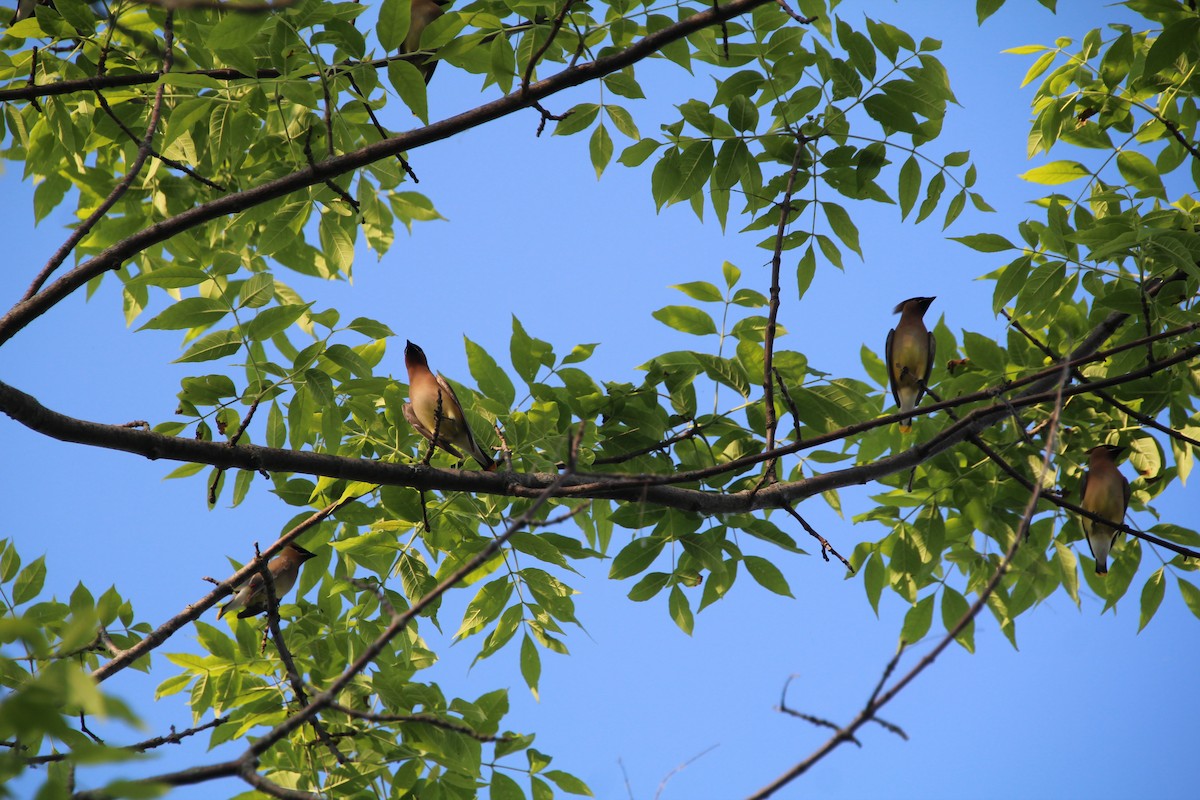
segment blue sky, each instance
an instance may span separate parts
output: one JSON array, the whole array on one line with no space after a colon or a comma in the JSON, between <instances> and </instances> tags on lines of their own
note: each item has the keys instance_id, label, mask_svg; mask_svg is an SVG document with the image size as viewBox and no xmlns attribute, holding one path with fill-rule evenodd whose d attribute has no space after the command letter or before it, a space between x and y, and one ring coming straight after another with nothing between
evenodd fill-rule
<instances>
[{"instance_id":1,"label":"blue sky","mask_svg":"<svg viewBox=\"0 0 1200 800\"><path fill-rule=\"evenodd\" d=\"M825 741L824 732L773 711L788 675L797 674L788 701L800 710L844 723L858 711L894 650L906 604L887 593L877 619L858 580L816 557L778 556L796 599L777 598L742 576L728 598L699 614L690 638L668 618L665 595L640 605L624 599L632 583L607 581L607 564L596 564L574 583L583 631L571 631L569 658L544 655L540 703L533 700L519 677L515 648L469 669L478 642L452 645L423 630L442 659L429 676L451 694L470 698L501 685L511 688L511 728L539 733L536 747L588 782L598 798L723 798L749 795ZM446 221L420 225L381 259L362 251L350 285L283 275L308 301L385 321L397 334L379 371L403 378L403 338L420 341L435 368L470 383L461 336L480 343L504 364L513 315L562 354L579 342L601 342L588 366L596 380L639 381L635 367L660 351L706 345L654 322L651 311L683 298L668 286L688 280L718 281L725 259L743 269L743 284L766 291L769 253L754 246L761 234L723 233L711 218L700 224L684 204L654 213L647 166L632 171L615 164L596 182L584 137L534 137L538 117L531 111L416 151L410 161ZM907 742L873 726L778 797L1185 797L1195 791L1187 772L1195 715L1176 687L1188 687L1199 651L1193 618L1172 583L1157 618L1138 635L1137 583L1116 614L1099 615L1104 604L1084 587L1081 612L1061 593L1018 620L1019 654L1010 647L987 611L979 618L975 656L953 647L882 715L911 736ZM783 345L807 353L814 368L865 380L859 348L881 350L895 302L914 295L938 295L930 317L944 316L951 329L998 335L1004 324L990 313L992 285L976 279L1004 262L944 239L985 230L1005 232L1033 210L1024 203L1041 192L1015 177L1032 165L1024 158L1030 89L1017 90L1031 57L1000 55L1001 49L1081 33L1117 12L1086 1L1063 2L1056 17L1031 0L1014 0L980 30L970 3L864 3L838 9L853 22L857 6L916 35L937 37L958 98L935 153L970 149L980 172L979 188L998 214L967 213L944 234L939 223L899 224L895 207L850 208L862 234L865 262L848 257L845 273L823 265L802 303L786 288L780 320L790 332ZM46 590L64 598L80 580L98 594L113 583L133 602L139 618L156 624L208 591L200 577L228 575L227 556L243 560L274 537L294 512L257 485L242 508L206 510L201 481L162 481L173 466L46 440L5 419L0 421L0 453L0 483L9 502L0 535L14 539L25 561L46 553L50 574ZM108 280L90 301L72 296L0 349L0 377L58 411L107 422L172 419L179 379L193 370L168 363L180 353L176 333L125 329L115 282ZM0 207L10 226L10 265L0 273L0 296L12 303L62 239L62 215L33 227L28 185L9 162L0 178ZM130 742L193 724L178 697L150 705L144 677L127 670L105 685L132 701L149 723L145 732L110 725L103 734L114 743ZM848 519L870 505L871 487L843 494L845 521L814 499L799 510L843 553L886 532ZM477 79L442 66L431 86L431 117L447 116L481 101ZM655 106L687 98L685 74L657 68L639 126L650 134ZM198 742L164 750L140 775L221 759ZM1164 519L1188 525L1196 507L1191 488L1159 504ZM423 298L434 279L456 286L455 313ZM174 792L171 797L204 798L240 793L240 782ZM453 632L466 596L447 601L442 626ZM547 104L556 112L595 95L584 89ZM192 648L187 630L158 653ZM902 668L927 651L932 639L914 648ZM1144 572L1160 563L1146 550Z\"/></svg>"}]
</instances>

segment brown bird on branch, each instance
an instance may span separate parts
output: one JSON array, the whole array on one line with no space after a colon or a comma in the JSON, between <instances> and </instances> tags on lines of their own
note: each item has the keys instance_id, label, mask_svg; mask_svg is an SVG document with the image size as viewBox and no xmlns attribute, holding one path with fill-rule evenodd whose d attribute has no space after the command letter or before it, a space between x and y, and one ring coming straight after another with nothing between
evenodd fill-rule
<instances>
[{"instance_id":1,"label":"brown bird on branch","mask_svg":"<svg viewBox=\"0 0 1200 800\"><path fill-rule=\"evenodd\" d=\"M470 428L460 403L453 389L442 375L433 373L429 368L424 350L410 341L406 341L405 362L409 379L410 402L406 402L403 408L404 417L420 435L457 458L465 458L457 448L465 450L488 472L496 469L496 463L478 444Z\"/></svg>"},{"instance_id":2,"label":"brown bird on branch","mask_svg":"<svg viewBox=\"0 0 1200 800\"><path fill-rule=\"evenodd\" d=\"M1083 477L1080 490L1082 508L1118 525L1123 522L1131 494L1129 482L1116 466L1115 459L1124 451L1122 447L1104 444L1088 450L1089 468ZM1119 530L1111 525L1081 516L1081 523L1095 563L1096 576L1105 577L1108 572L1107 559Z\"/></svg>"},{"instance_id":3,"label":"brown bird on branch","mask_svg":"<svg viewBox=\"0 0 1200 800\"><path fill-rule=\"evenodd\" d=\"M289 544L274 558L269 561L267 569L272 579L273 592L277 603L295 584L300 567L303 563L315 555L296 544ZM227 613L241 609L237 615L239 619L257 615L266 611L268 598L262 574L256 572L248 581L235 591L231 600L218 612L218 620Z\"/></svg>"},{"instance_id":4,"label":"brown bird on branch","mask_svg":"<svg viewBox=\"0 0 1200 800\"><path fill-rule=\"evenodd\" d=\"M889 332L886 342L885 351L889 381L893 396L901 412L911 411L916 408L926 390L934 359L936 345L934 337L926 328L922 317L936 297L913 297L902 302L893 310L902 316L896 327ZM905 433L911 431L912 424L909 418L899 423L899 429Z\"/></svg>"}]
</instances>

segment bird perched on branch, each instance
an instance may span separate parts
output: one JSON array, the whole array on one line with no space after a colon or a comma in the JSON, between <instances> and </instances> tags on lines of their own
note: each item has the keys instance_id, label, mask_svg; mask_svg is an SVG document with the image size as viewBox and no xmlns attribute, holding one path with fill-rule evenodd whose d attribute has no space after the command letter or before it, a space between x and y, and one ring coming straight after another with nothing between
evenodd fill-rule
<instances>
[{"instance_id":1,"label":"bird perched on branch","mask_svg":"<svg viewBox=\"0 0 1200 800\"><path fill-rule=\"evenodd\" d=\"M1080 491L1082 508L1118 525L1123 522L1131 494L1129 482L1116 466L1115 459L1125 450L1121 446L1103 444L1088 450L1089 467L1082 480ZM1095 563L1096 576L1104 577L1108 574L1107 559L1119 530L1111 525L1081 516L1081 523Z\"/></svg>"},{"instance_id":2,"label":"bird perched on branch","mask_svg":"<svg viewBox=\"0 0 1200 800\"><path fill-rule=\"evenodd\" d=\"M908 412L916 408L926 390L933 363L936 345L934 337L926 328L922 317L936 297L913 297L902 302L893 310L902 316L896 327L889 332L886 342L885 351L889 381L893 396L901 412ZM899 422L899 429L906 434L911 430L912 424L910 419Z\"/></svg>"},{"instance_id":3,"label":"bird perched on branch","mask_svg":"<svg viewBox=\"0 0 1200 800\"><path fill-rule=\"evenodd\" d=\"M461 405L453 389L442 375L430 371L424 350L410 341L406 341L405 362L409 379L410 402L406 402L403 408L405 418L419 434L457 458L465 458L457 448L465 450L488 472L496 469L496 463L478 444L468 424Z\"/></svg>"},{"instance_id":4,"label":"bird perched on branch","mask_svg":"<svg viewBox=\"0 0 1200 800\"><path fill-rule=\"evenodd\" d=\"M303 563L315 555L296 544L289 544L274 558L269 561L267 569L272 578L273 592L277 603L295 584L300 567ZM218 620L227 613L241 609L237 616L241 619L260 614L267 610L268 597L261 573L255 573L250 579L234 592L232 599L218 612Z\"/></svg>"},{"instance_id":5,"label":"bird perched on branch","mask_svg":"<svg viewBox=\"0 0 1200 800\"><path fill-rule=\"evenodd\" d=\"M401 46L401 54L412 54L421 52L421 37L427 27L444 13L443 6L449 5L450 0L412 0L410 11L410 26L405 39ZM411 61L421 72L427 85L430 81L437 65L437 59L429 55L422 58L415 58Z\"/></svg>"}]
</instances>

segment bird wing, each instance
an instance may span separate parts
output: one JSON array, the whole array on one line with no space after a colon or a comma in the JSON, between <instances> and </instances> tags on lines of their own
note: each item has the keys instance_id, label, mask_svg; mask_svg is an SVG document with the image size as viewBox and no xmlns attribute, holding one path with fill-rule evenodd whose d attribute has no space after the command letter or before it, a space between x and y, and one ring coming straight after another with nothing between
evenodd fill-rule
<instances>
[{"instance_id":1,"label":"bird wing","mask_svg":"<svg viewBox=\"0 0 1200 800\"><path fill-rule=\"evenodd\" d=\"M895 334L895 329L891 329L888 334L885 345L885 357L889 383L896 405L900 406L900 400L898 394L898 388L893 367L893 346Z\"/></svg>"},{"instance_id":2,"label":"bird wing","mask_svg":"<svg viewBox=\"0 0 1200 800\"><path fill-rule=\"evenodd\" d=\"M447 393L454 406L459 412L461 427L464 432L466 440L466 446L472 456L487 470L494 470L494 462L479 445L474 435L462 405L448 381L440 373L436 376L439 387Z\"/></svg>"},{"instance_id":3,"label":"bird wing","mask_svg":"<svg viewBox=\"0 0 1200 800\"><path fill-rule=\"evenodd\" d=\"M1128 510L1129 503L1132 491L1130 483L1122 473L1121 475L1123 486L1123 492L1124 504L1122 516L1124 518L1124 512Z\"/></svg>"},{"instance_id":4,"label":"bird wing","mask_svg":"<svg viewBox=\"0 0 1200 800\"><path fill-rule=\"evenodd\" d=\"M414 429L424 438L431 442L433 441L433 432L428 430L419 420L413 407L411 402L405 402L403 406L403 413L405 418ZM442 441L436 443L440 446L455 458L462 458L462 454L451 445L445 441L445 437L440 437Z\"/></svg>"},{"instance_id":5,"label":"bird wing","mask_svg":"<svg viewBox=\"0 0 1200 800\"><path fill-rule=\"evenodd\" d=\"M927 333L928 339L928 350L925 375L920 384L919 391L916 402L919 404L928 387L928 384L932 375L932 371L936 350L936 342L933 332Z\"/></svg>"}]
</instances>

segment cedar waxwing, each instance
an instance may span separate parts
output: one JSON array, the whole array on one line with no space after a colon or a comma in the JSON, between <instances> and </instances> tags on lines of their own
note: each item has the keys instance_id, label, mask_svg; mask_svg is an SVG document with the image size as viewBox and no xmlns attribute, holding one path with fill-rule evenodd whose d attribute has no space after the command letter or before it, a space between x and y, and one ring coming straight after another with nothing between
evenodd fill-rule
<instances>
[{"instance_id":1,"label":"cedar waxwing","mask_svg":"<svg viewBox=\"0 0 1200 800\"><path fill-rule=\"evenodd\" d=\"M401 46L401 53L406 54L416 53L420 51L422 34L427 27L444 13L442 6L449 4L449 0L412 0L410 11L410 27L404 42ZM437 64L437 59L428 56L420 59L415 59L411 62L420 69L427 85L430 81Z\"/></svg>"},{"instance_id":2,"label":"cedar waxwing","mask_svg":"<svg viewBox=\"0 0 1200 800\"><path fill-rule=\"evenodd\" d=\"M936 297L913 297L902 302L893 310L902 316L896 327L889 332L886 342L885 353L889 379L894 398L901 412L911 411L918 405L926 389L926 383L930 376L934 359L936 343L933 335L929 333L923 321L923 315ZM899 429L906 434L912 429L911 419L899 422Z\"/></svg>"},{"instance_id":3,"label":"cedar waxwing","mask_svg":"<svg viewBox=\"0 0 1200 800\"><path fill-rule=\"evenodd\" d=\"M292 588L296 581L300 567L306 561L315 555L296 544L289 544L274 558L269 561L267 569L272 578L273 591L277 602ZM242 609L237 615L239 619L261 614L267 610L267 596L261 573L255 573L252 578L235 591L230 601L219 611L218 619L231 611Z\"/></svg>"},{"instance_id":4,"label":"cedar waxwing","mask_svg":"<svg viewBox=\"0 0 1200 800\"><path fill-rule=\"evenodd\" d=\"M1080 489L1082 508L1116 523L1123 522L1131 493L1129 482L1117 468L1114 458L1121 454L1125 448L1112 445L1100 445L1088 451L1089 459L1088 471L1084 474ZM1081 516L1081 521L1089 547L1095 560L1095 573L1102 578L1108 574L1107 558L1119 530L1103 523Z\"/></svg>"},{"instance_id":5,"label":"cedar waxwing","mask_svg":"<svg viewBox=\"0 0 1200 800\"><path fill-rule=\"evenodd\" d=\"M406 341L405 361L409 379L410 402L406 402L403 409L404 417L420 435L432 442L435 428L439 434L436 444L456 458L464 458L455 445L465 450L487 471L496 470L496 464L477 443L454 391L442 375L430 371L424 351L411 341ZM440 425L437 418L439 395L441 404Z\"/></svg>"}]
</instances>

